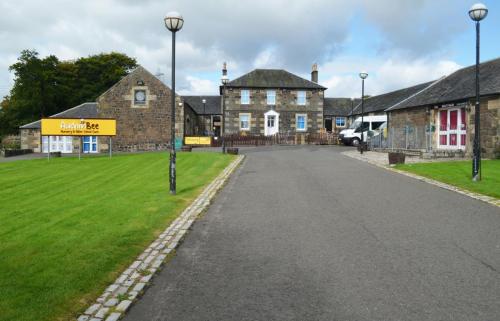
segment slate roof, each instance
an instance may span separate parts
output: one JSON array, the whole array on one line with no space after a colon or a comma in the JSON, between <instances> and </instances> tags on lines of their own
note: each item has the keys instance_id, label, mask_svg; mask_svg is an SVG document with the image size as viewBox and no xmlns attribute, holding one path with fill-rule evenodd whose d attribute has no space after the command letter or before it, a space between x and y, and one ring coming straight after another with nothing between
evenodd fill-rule
<instances>
[{"instance_id":1,"label":"slate roof","mask_svg":"<svg viewBox=\"0 0 500 321\"><path fill-rule=\"evenodd\" d=\"M351 108L356 106L360 100L355 98L352 103L351 98L324 98L324 115L327 116L345 116L345 117L349 116L351 112Z\"/></svg>"},{"instance_id":2,"label":"slate roof","mask_svg":"<svg viewBox=\"0 0 500 321\"><path fill-rule=\"evenodd\" d=\"M198 115L207 114L211 115L216 114L222 114L221 107L221 96L182 96L182 98L186 104L188 104ZM206 99L205 110L204 109L202 99Z\"/></svg>"},{"instance_id":3,"label":"slate roof","mask_svg":"<svg viewBox=\"0 0 500 321\"><path fill-rule=\"evenodd\" d=\"M248 88L279 88L302 89L317 89L326 90L326 88L318 84L281 69L256 69L242 76L231 81L226 85L227 87Z\"/></svg>"},{"instance_id":4,"label":"slate roof","mask_svg":"<svg viewBox=\"0 0 500 321\"><path fill-rule=\"evenodd\" d=\"M429 105L433 105L463 101L475 97L475 65L458 70L447 77L444 77L430 86L420 93L401 103L387 109L387 111ZM500 57L480 64L480 95L484 96L500 94Z\"/></svg>"},{"instance_id":5,"label":"slate roof","mask_svg":"<svg viewBox=\"0 0 500 321\"><path fill-rule=\"evenodd\" d=\"M62 112L55 114L49 117L60 118L97 118L98 114L98 107L97 103L93 102L88 102L66 110ZM21 129L40 129L41 125L41 120L40 120L18 127Z\"/></svg>"},{"instance_id":6,"label":"slate roof","mask_svg":"<svg viewBox=\"0 0 500 321\"><path fill-rule=\"evenodd\" d=\"M364 104L364 113L377 112L385 111L387 109L417 94L426 88L432 85L436 81L434 81L424 83L383 94L370 97L365 99ZM361 102L355 108L353 114L357 115L361 114Z\"/></svg>"}]
</instances>

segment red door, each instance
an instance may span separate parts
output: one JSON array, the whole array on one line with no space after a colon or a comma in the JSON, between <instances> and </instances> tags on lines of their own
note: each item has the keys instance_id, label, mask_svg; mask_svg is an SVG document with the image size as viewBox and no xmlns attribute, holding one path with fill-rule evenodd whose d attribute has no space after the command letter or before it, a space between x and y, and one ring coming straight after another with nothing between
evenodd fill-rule
<instances>
[{"instance_id":1,"label":"red door","mask_svg":"<svg viewBox=\"0 0 500 321\"><path fill-rule=\"evenodd\" d=\"M441 110L440 113L440 145L446 145L448 144L447 137L447 129L448 131L447 121L448 111L446 110Z\"/></svg>"},{"instance_id":2,"label":"red door","mask_svg":"<svg viewBox=\"0 0 500 321\"><path fill-rule=\"evenodd\" d=\"M449 116L450 118L449 137L449 145L452 146L456 146L457 144L457 132L458 114L458 110L450 110Z\"/></svg>"}]
</instances>

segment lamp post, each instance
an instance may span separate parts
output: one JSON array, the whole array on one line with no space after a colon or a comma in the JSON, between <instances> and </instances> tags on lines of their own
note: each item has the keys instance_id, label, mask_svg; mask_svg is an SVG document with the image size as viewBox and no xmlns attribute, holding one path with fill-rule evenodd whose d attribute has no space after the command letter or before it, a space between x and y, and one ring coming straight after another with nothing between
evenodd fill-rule
<instances>
[{"instance_id":1,"label":"lamp post","mask_svg":"<svg viewBox=\"0 0 500 321\"><path fill-rule=\"evenodd\" d=\"M170 12L165 16L164 21L166 28L172 32L172 72L171 113L171 118L170 122L171 130L171 139L170 162L169 172L170 192L172 195L176 195L176 162L175 139L175 111L176 107L175 100L175 38L176 32L182 29L184 21L182 16L176 12Z\"/></svg>"},{"instance_id":2,"label":"lamp post","mask_svg":"<svg viewBox=\"0 0 500 321\"><path fill-rule=\"evenodd\" d=\"M359 75L362 80L362 86L361 105L361 138L360 153L363 154L364 142L364 95L364 80L368 77L368 73L364 71L362 71Z\"/></svg>"},{"instance_id":3,"label":"lamp post","mask_svg":"<svg viewBox=\"0 0 500 321\"><path fill-rule=\"evenodd\" d=\"M204 130L203 131L203 135L206 135L207 130L206 129L206 118L205 120L206 109L205 104L206 106L206 99L202 99L203 107L203 126Z\"/></svg>"},{"instance_id":4,"label":"lamp post","mask_svg":"<svg viewBox=\"0 0 500 321\"><path fill-rule=\"evenodd\" d=\"M354 118L353 111L354 101L354 97L351 97L351 116L350 122L352 125Z\"/></svg>"},{"instance_id":5,"label":"lamp post","mask_svg":"<svg viewBox=\"0 0 500 321\"><path fill-rule=\"evenodd\" d=\"M477 3L472 6L468 12L470 17L476 24L476 55L475 78L475 89L476 93L475 110L475 125L474 142L473 151L472 174L473 181L481 181L481 153L480 130L480 85L479 81L480 41L480 21L486 17L488 13L487 7L481 3Z\"/></svg>"},{"instance_id":6,"label":"lamp post","mask_svg":"<svg viewBox=\"0 0 500 321\"><path fill-rule=\"evenodd\" d=\"M222 85L223 85L222 98L222 135L221 133L222 141L222 151L225 155L226 151L226 145L225 138L224 136L226 127L225 126L225 87L228 82L229 82L229 77L228 79L227 75L223 75L221 79Z\"/></svg>"}]
</instances>

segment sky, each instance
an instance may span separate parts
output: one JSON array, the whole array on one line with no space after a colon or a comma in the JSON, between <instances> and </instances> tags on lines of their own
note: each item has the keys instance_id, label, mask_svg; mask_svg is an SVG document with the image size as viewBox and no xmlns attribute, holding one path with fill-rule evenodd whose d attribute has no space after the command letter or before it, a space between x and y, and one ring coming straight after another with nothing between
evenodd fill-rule
<instances>
[{"instance_id":1,"label":"sky","mask_svg":"<svg viewBox=\"0 0 500 321\"><path fill-rule=\"evenodd\" d=\"M196 0L0 0L0 10L3 14L0 23L0 96L7 95L12 85L14 76L7 68L16 61L22 49L35 49L42 57L53 54L63 60L112 51L122 52L134 58L154 74L161 72L165 84L170 85L171 45L171 34L164 26L163 18L168 11L177 11L183 15L185 21L183 29L177 33L176 70L176 91L181 94L200 95L217 95L223 61L227 62L229 79L235 79L256 68L285 69L310 80L311 65L317 63L319 67L319 83L328 88L325 97L360 97L361 83L358 74L364 70L370 74L365 82L365 94L374 95L436 79L475 62L475 29L467 11L475 1L453 0ZM489 14L481 24L481 61L500 57L500 0L483 1L489 9Z\"/></svg>"}]
</instances>

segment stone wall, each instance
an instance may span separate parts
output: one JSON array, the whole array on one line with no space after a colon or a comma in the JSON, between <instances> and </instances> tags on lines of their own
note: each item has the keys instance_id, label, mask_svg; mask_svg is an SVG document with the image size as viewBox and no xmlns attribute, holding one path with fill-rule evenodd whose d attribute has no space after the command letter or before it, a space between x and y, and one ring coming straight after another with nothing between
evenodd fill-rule
<instances>
[{"instance_id":1,"label":"stone wall","mask_svg":"<svg viewBox=\"0 0 500 321\"><path fill-rule=\"evenodd\" d=\"M99 110L98 118L115 118L117 122L117 134L113 139L113 150L131 151L159 149L166 149L170 141L170 132L171 90L158 79L142 67L139 67L116 84L98 98ZM184 106L179 106L180 100L177 96L176 103L176 137L182 138L184 133ZM142 90L146 92L145 104L136 104L134 94L137 90Z\"/></svg>"},{"instance_id":2,"label":"stone wall","mask_svg":"<svg viewBox=\"0 0 500 321\"><path fill-rule=\"evenodd\" d=\"M279 113L279 133L296 133L296 114L307 114L307 132L312 133L318 133L323 127L323 98L324 92L321 90L306 90L306 106L301 106L296 103L297 90L281 89L276 89L276 104L272 106L267 105L267 89L250 89L250 104L246 105L241 105L241 90L238 88L227 88L224 94L225 104L225 123L226 127L223 131L227 134L241 133L239 122L239 117L240 113L251 113L250 130L245 132L251 134L260 135L264 135L264 114L272 109Z\"/></svg>"},{"instance_id":3,"label":"stone wall","mask_svg":"<svg viewBox=\"0 0 500 321\"><path fill-rule=\"evenodd\" d=\"M405 144L405 133L397 130L408 126L419 129L418 138L420 142L420 149L425 149L425 127L431 125L435 130L432 134L431 146L434 150L438 149L439 110L441 109L434 106L422 106L424 107L411 108L393 111L389 112L389 131L395 133L392 137L394 146L399 148ZM486 158L493 158L500 153L500 97L496 96L481 99L481 138L482 156ZM471 156L473 151L475 107L473 100L465 102L466 118L466 130L467 140L465 150L466 156Z\"/></svg>"},{"instance_id":4,"label":"stone wall","mask_svg":"<svg viewBox=\"0 0 500 321\"><path fill-rule=\"evenodd\" d=\"M21 145L21 149L32 149L36 153L40 153L41 151L41 145L40 130L38 129L20 129Z\"/></svg>"},{"instance_id":5,"label":"stone wall","mask_svg":"<svg viewBox=\"0 0 500 321\"><path fill-rule=\"evenodd\" d=\"M483 157L490 158L500 158L500 96L495 96L481 100L480 113L481 139L481 148ZM474 131L475 110L474 101L469 102L471 109L469 119L468 134L470 131L470 147L473 143Z\"/></svg>"}]
</instances>

